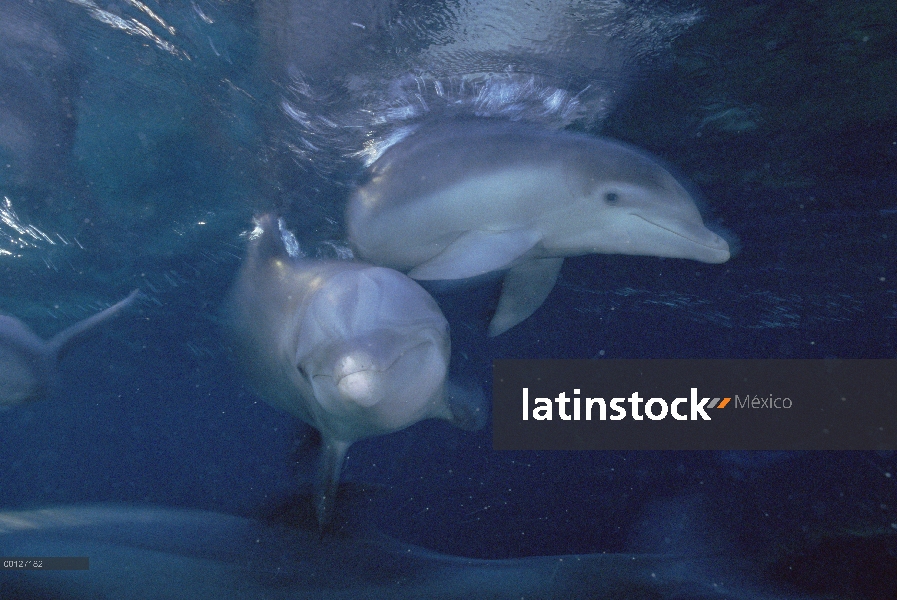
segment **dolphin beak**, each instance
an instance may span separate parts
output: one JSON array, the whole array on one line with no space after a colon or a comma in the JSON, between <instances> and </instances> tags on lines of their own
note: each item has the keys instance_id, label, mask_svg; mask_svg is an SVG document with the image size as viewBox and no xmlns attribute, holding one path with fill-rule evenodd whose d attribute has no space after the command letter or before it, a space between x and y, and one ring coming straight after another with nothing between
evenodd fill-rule
<instances>
[{"instance_id":1,"label":"dolphin beak","mask_svg":"<svg viewBox=\"0 0 897 600\"><path fill-rule=\"evenodd\" d=\"M334 370L333 377L339 394L344 398L366 407L373 406L380 399L379 387L380 371L376 366L373 356L364 350L358 350L350 352L339 359Z\"/></svg>"},{"instance_id":2,"label":"dolphin beak","mask_svg":"<svg viewBox=\"0 0 897 600\"><path fill-rule=\"evenodd\" d=\"M432 340L426 339L416 344L391 344L385 343L375 346L364 344L360 347L348 349L336 359L330 376L341 397L363 407L373 407L385 397L399 391L393 388L410 384L415 375L415 371L427 362L427 358L434 348Z\"/></svg>"},{"instance_id":3,"label":"dolphin beak","mask_svg":"<svg viewBox=\"0 0 897 600\"><path fill-rule=\"evenodd\" d=\"M701 223L695 223L678 221L665 225L634 212L632 215L667 233L679 238L681 243L671 245L676 249L668 254L658 254L658 256L665 256L673 258L685 258L707 263L716 264L723 263L729 260L731 255L728 243L724 238L707 228Z\"/></svg>"},{"instance_id":4,"label":"dolphin beak","mask_svg":"<svg viewBox=\"0 0 897 600\"><path fill-rule=\"evenodd\" d=\"M710 252L707 258L702 260L702 262L717 264L727 262L731 257L731 252L727 241L720 236L714 233L713 235L714 239L712 244L705 244L704 246Z\"/></svg>"}]
</instances>

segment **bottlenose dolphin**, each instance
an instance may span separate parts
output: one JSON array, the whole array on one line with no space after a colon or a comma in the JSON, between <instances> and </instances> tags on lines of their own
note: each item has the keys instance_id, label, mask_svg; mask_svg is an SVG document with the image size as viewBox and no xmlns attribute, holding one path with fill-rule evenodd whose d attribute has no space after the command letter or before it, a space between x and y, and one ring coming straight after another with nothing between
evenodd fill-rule
<instances>
[{"instance_id":1,"label":"bottlenose dolphin","mask_svg":"<svg viewBox=\"0 0 897 600\"><path fill-rule=\"evenodd\" d=\"M488 329L491 336L501 334L531 315L543 302L556 282L564 257L596 253L684 258L718 264L730 259L728 242L705 227L692 197L681 183L652 157L621 142L575 133L547 130L525 124L486 119L460 119L424 125L388 149L374 162L348 203L346 216L349 239L362 259L403 271L417 280L463 279L494 271L508 270L497 309Z\"/></svg>"},{"instance_id":2,"label":"bottlenose dolphin","mask_svg":"<svg viewBox=\"0 0 897 600\"><path fill-rule=\"evenodd\" d=\"M293 245L295 241L270 214L257 220L245 260L225 308L225 321L240 363L259 394L270 404L296 416L320 431L323 443L319 476L318 518L322 527L328 522L342 464L349 445L358 440L401 430L423 419L442 418L469 430L483 425L483 408L459 394L447 394L445 381L450 355L448 324L435 301L419 285L398 271L350 261L318 261L289 256L283 236Z\"/></svg>"},{"instance_id":3,"label":"bottlenose dolphin","mask_svg":"<svg viewBox=\"0 0 897 600\"><path fill-rule=\"evenodd\" d=\"M132 303L139 293L136 289L126 298L106 309L62 331L46 342L33 333L27 326L14 317L0 315L0 408L41 399L46 396L55 381L58 363L74 344L97 327L115 317Z\"/></svg>"},{"instance_id":4,"label":"bottlenose dolphin","mask_svg":"<svg viewBox=\"0 0 897 600\"><path fill-rule=\"evenodd\" d=\"M0 173L0 181L35 188L40 188L60 179L74 142L77 126L75 103L78 93L77 63L64 39L65 26L54 12L60 12L49 3L20 2L15 0L0 0L0 128L0 158L4 167Z\"/></svg>"},{"instance_id":5,"label":"bottlenose dolphin","mask_svg":"<svg viewBox=\"0 0 897 600\"><path fill-rule=\"evenodd\" d=\"M350 599L494 599L587 600L686 598L745 600L764 600L772 597L720 577L712 565L713 557L683 557L643 554L601 554L533 557L498 560L471 559L441 554L376 534L320 538L314 532L262 521L197 510L115 505L95 505L0 512L0 553L5 557L89 557L89 570L67 571L0 569L0 597L22 600L82 600L98 598L223 600Z\"/></svg>"}]
</instances>

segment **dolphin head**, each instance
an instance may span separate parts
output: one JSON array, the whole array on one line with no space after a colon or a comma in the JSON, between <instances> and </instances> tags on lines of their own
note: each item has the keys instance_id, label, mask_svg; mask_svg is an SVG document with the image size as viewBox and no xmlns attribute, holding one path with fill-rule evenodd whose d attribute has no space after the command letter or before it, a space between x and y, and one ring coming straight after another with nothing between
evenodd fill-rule
<instances>
[{"instance_id":1,"label":"dolphin head","mask_svg":"<svg viewBox=\"0 0 897 600\"><path fill-rule=\"evenodd\" d=\"M329 418L318 420L342 431L329 432L336 438L350 441L403 428L425 418L444 417L443 387L449 360L449 339L447 322L433 299L418 285L401 273L379 266L338 272L324 281L312 297L300 325L295 354L296 375L305 380L312 388L319 407Z\"/></svg>"},{"instance_id":2,"label":"dolphin head","mask_svg":"<svg viewBox=\"0 0 897 600\"><path fill-rule=\"evenodd\" d=\"M693 197L675 177L655 159L625 144L605 139L592 141L589 151L579 152L577 159L566 164L568 189L575 200L568 209L575 214L563 216L568 228L554 244L569 251L588 253L627 254L690 259L708 263L723 263L731 257L727 241L706 227Z\"/></svg>"}]
</instances>

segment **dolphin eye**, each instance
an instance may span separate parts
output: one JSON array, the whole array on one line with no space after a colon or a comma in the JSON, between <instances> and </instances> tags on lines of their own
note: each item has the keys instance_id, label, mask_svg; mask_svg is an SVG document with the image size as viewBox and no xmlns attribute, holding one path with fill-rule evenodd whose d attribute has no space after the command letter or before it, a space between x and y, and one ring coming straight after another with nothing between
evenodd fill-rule
<instances>
[{"instance_id":1,"label":"dolphin eye","mask_svg":"<svg viewBox=\"0 0 897 600\"><path fill-rule=\"evenodd\" d=\"M619 201L619 194L616 192L608 192L604 194L604 199L607 205L616 205Z\"/></svg>"},{"instance_id":2,"label":"dolphin eye","mask_svg":"<svg viewBox=\"0 0 897 600\"><path fill-rule=\"evenodd\" d=\"M296 367L301 377L302 377L307 380L308 376L305 370L301 364L300 364Z\"/></svg>"}]
</instances>

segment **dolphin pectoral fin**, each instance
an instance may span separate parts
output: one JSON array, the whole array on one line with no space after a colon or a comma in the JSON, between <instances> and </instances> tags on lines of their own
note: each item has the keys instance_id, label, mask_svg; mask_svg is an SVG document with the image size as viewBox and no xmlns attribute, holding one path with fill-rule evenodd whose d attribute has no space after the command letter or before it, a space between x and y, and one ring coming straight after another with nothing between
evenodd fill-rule
<instances>
[{"instance_id":1,"label":"dolphin pectoral fin","mask_svg":"<svg viewBox=\"0 0 897 600\"><path fill-rule=\"evenodd\" d=\"M331 522L338 490L341 471L350 443L325 437L325 442L321 450L317 482L316 481L315 508L319 529L322 533Z\"/></svg>"},{"instance_id":2,"label":"dolphin pectoral fin","mask_svg":"<svg viewBox=\"0 0 897 600\"><path fill-rule=\"evenodd\" d=\"M485 397L481 389L477 386L471 383L460 384L451 380L446 382L445 394L450 414L449 422L461 429L468 431L477 431L483 428L486 424L488 417L487 405Z\"/></svg>"},{"instance_id":3,"label":"dolphin pectoral fin","mask_svg":"<svg viewBox=\"0 0 897 600\"><path fill-rule=\"evenodd\" d=\"M488 333L494 337L506 331L527 318L543 303L554 286L563 263L563 258L543 258L530 260L513 267L507 274L503 283L502 293L494 316L490 323Z\"/></svg>"},{"instance_id":4,"label":"dolphin pectoral fin","mask_svg":"<svg viewBox=\"0 0 897 600\"><path fill-rule=\"evenodd\" d=\"M75 343L88 334L100 325L114 318L131 305L140 294L140 290L134 290L124 299L104 310L85 319L66 329L50 339L47 345L49 350L57 359L61 359Z\"/></svg>"},{"instance_id":5,"label":"dolphin pectoral fin","mask_svg":"<svg viewBox=\"0 0 897 600\"><path fill-rule=\"evenodd\" d=\"M532 230L520 229L509 231L489 231L473 230L463 233L436 256L412 269L407 276L419 280L440 280L469 278L504 268L522 256L537 244L540 238L539 232Z\"/></svg>"}]
</instances>

